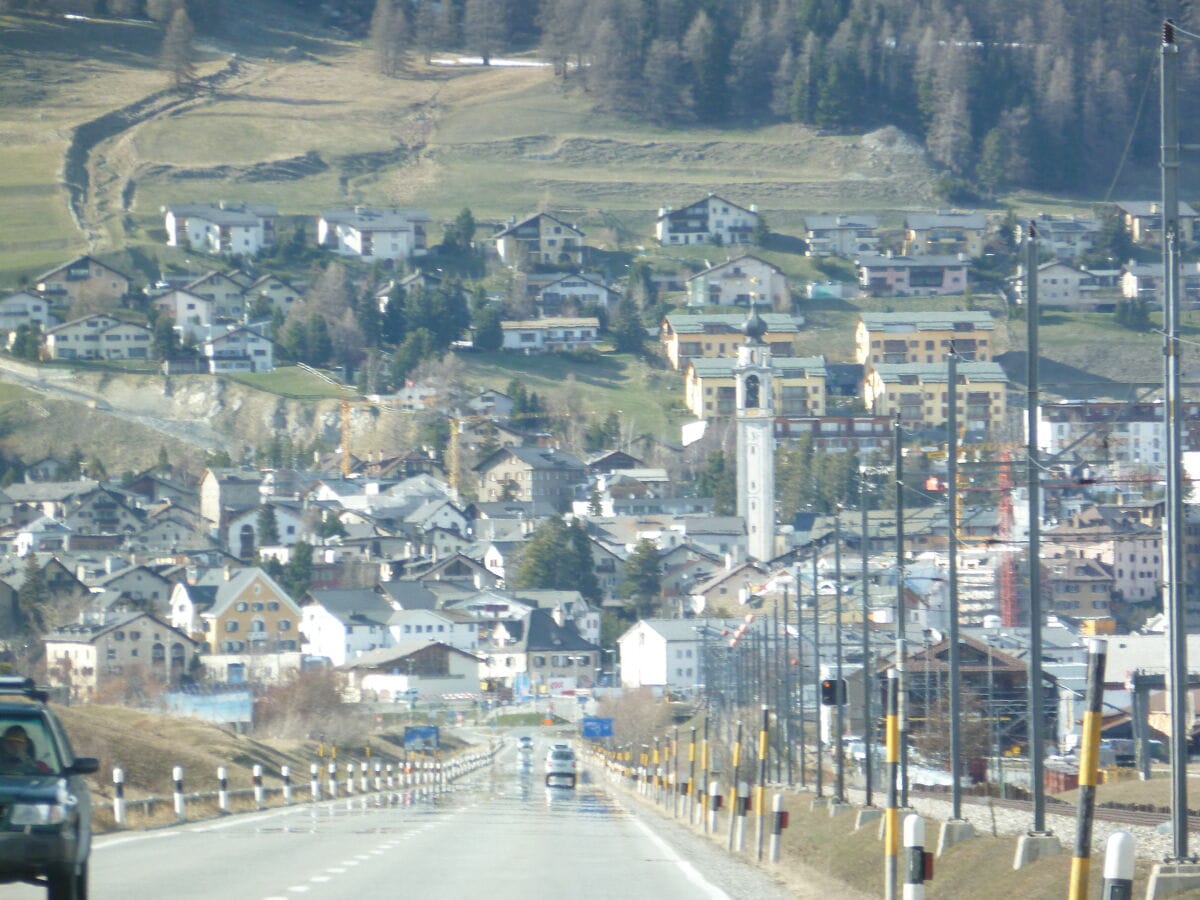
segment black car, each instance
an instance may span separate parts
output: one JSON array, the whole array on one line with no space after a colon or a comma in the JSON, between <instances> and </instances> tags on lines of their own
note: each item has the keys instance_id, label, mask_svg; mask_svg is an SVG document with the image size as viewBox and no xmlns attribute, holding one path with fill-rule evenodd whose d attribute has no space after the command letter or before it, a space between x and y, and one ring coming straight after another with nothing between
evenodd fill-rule
<instances>
[{"instance_id":1,"label":"black car","mask_svg":"<svg viewBox=\"0 0 1200 900\"><path fill-rule=\"evenodd\" d=\"M0 884L18 882L46 885L49 900L84 900L87 895L87 876L91 837L91 811L89 791L84 776L97 771L99 762L94 758L75 756L63 728L46 704L47 694L36 687L32 679L18 676L0 676Z\"/></svg>"}]
</instances>

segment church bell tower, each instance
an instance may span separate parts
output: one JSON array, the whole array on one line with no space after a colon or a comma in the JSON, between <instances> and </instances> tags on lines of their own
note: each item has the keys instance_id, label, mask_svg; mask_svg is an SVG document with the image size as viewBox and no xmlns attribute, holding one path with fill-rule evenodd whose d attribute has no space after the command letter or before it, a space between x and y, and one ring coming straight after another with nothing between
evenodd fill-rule
<instances>
[{"instance_id":1,"label":"church bell tower","mask_svg":"<svg viewBox=\"0 0 1200 900\"><path fill-rule=\"evenodd\" d=\"M775 418L770 347L763 340L768 327L752 304L749 317L742 328L746 340L739 346L734 374L736 384L737 468L737 511L746 524L749 556L762 562L775 557L774 422Z\"/></svg>"}]
</instances>

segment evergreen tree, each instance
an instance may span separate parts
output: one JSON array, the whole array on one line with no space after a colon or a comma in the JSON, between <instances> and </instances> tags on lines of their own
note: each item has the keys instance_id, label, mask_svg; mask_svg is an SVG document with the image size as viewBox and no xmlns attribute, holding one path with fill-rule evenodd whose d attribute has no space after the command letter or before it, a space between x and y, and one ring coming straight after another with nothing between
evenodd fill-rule
<instances>
[{"instance_id":1,"label":"evergreen tree","mask_svg":"<svg viewBox=\"0 0 1200 900\"><path fill-rule=\"evenodd\" d=\"M642 538L637 544L625 562L619 589L620 594L626 598L626 610L637 618L648 618L660 612L661 576L661 561L658 549L652 540Z\"/></svg>"},{"instance_id":2,"label":"evergreen tree","mask_svg":"<svg viewBox=\"0 0 1200 900\"><path fill-rule=\"evenodd\" d=\"M375 51L379 71L385 76L394 77L402 67L402 58L410 36L407 14L403 3L397 3L392 0L377 0L370 27L370 39Z\"/></svg>"},{"instance_id":3,"label":"evergreen tree","mask_svg":"<svg viewBox=\"0 0 1200 900\"><path fill-rule=\"evenodd\" d=\"M506 44L510 36L509 27L511 12L509 0L467 0L463 20L464 39L468 49L480 55L484 66L490 65L491 56Z\"/></svg>"},{"instance_id":4,"label":"evergreen tree","mask_svg":"<svg viewBox=\"0 0 1200 900\"><path fill-rule=\"evenodd\" d=\"M195 65L194 30L185 5L181 3L172 14L165 32L160 52L160 67L170 75L172 86L178 89L189 85L195 81L196 75Z\"/></svg>"},{"instance_id":5,"label":"evergreen tree","mask_svg":"<svg viewBox=\"0 0 1200 900\"><path fill-rule=\"evenodd\" d=\"M279 543L280 538L276 513L273 505L268 503L260 507L256 521L259 546L273 546Z\"/></svg>"},{"instance_id":6,"label":"evergreen tree","mask_svg":"<svg viewBox=\"0 0 1200 900\"><path fill-rule=\"evenodd\" d=\"M686 76L684 55L678 45L669 41L657 40L652 42L646 55L643 76L645 86L643 113L649 121L659 124L685 123L695 118L690 88Z\"/></svg>"},{"instance_id":7,"label":"evergreen tree","mask_svg":"<svg viewBox=\"0 0 1200 900\"><path fill-rule=\"evenodd\" d=\"M611 327L616 349L620 352L639 354L643 352L646 340L646 330L641 320L636 301L627 291L619 302L617 312Z\"/></svg>"},{"instance_id":8,"label":"evergreen tree","mask_svg":"<svg viewBox=\"0 0 1200 900\"><path fill-rule=\"evenodd\" d=\"M307 592L311 583L313 567L313 547L305 541L299 541L291 547L288 563L283 566L280 572L281 584L292 599L298 602Z\"/></svg>"},{"instance_id":9,"label":"evergreen tree","mask_svg":"<svg viewBox=\"0 0 1200 900\"><path fill-rule=\"evenodd\" d=\"M707 13L701 8L692 21L683 40L683 49L689 63L692 75L692 91L697 118L706 122L718 122L723 120L727 107L726 80L727 58L724 52L724 41Z\"/></svg>"},{"instance_id":10,"label":"evergreen tree","mask_svg":"<svg viewBox=\"0 0 1200 900\"><path fill-rule=\"evenodd\" d=\"M589 601L599 600L600 593L589 541L582 523L576 522L569 525L558 515L544 521L525 544L513 585L518 588L565 590L577 590Z\"/></svg>"},{"instance_id":11,"label":"evergreen tree","mask_svg":"<svg viewBox=\"0 0 1200 900\"><path fill-rule=\"evenodd\" d=\"M50 592L42 565L33 551L26 556L23 581L16 594L13 612L13 624L21 630L32 629L40 632L44 630L45 624L44 609L50 598Z\"/></svg>"},{"instance_id":12,"label":"evergreen tree","mask_svg":"<svg viewBox=\"0 0 1200 900\"><path fill-rule=\"evenodd\" d=\"M727 462L725 455L719 450L715 450L709 455L705 466L697 479L696 488L698 495L702 497L711 497L715 499L714 514L726 516L736 514L736 471Z\"/></svg>"},{"instance_id":13,"label":"evergreen tree","mask_svg":"<svg viewBox=\"0 0 1200 900\"><path fill-rule=\"evenodd\" d=\"M503 331L500 310L493 306L484 306L475 316L473 332L473 345L477 350L492 351L500 349L503 343Z\"/></svg>"}]
</instances>

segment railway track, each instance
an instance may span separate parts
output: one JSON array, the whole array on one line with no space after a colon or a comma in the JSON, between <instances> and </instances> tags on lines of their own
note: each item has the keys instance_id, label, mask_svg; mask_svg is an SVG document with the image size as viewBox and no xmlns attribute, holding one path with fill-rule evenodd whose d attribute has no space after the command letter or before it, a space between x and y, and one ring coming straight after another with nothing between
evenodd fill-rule
<instances>
[{"instance_id":1,"label":"railway track","mask_svg":"<svg viewBox=\"0 0 1200 900\"><path fill-rule=\"evenodd\" d=\"M1163 808L1148 810L1124 809L1097 805L1095 809L1095 819L1123 824L1154 828L1171 819L1170 810ZM997 808L1032 812L1032 800L963 795L964 802L979 806L991 805ZM1046 803L1046 812L1053 815L1074 816L1076 812L1075 805L1049 797ZM913 789L912 794L930 799L949 799L949 792ZM1200 815L1188 815L1188 831L1200 831Z\"/></svg>"}]
</instances>

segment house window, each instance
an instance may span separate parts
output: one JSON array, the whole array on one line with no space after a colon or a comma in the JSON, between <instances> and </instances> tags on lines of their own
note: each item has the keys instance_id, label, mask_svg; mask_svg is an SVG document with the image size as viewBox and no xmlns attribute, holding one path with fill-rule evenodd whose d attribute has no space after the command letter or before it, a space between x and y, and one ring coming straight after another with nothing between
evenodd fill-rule
<instances>
[{"instance_id":1,"label":"house window","mask_svg":"<svg viewBox=\"0 0 1200 900\"><path fill-rule=\"evenodd\" d=\"M539 667L544 667L546 663L546 659L545 656L538 655L533 657L534 666Z\"/></svg>"},{"instance_id":2,"label":"house window","mask_svg":"<svg viewBox=\"0 0 1200 900\"><path fill-rule=\"evenodd\" d=\"M249 605L245 602L238 602L235 606L235 611L242 612L247 611Z\"/></svg>"},{"instance_id":3,"label":"house window","mask_svg":"<svg viewBox=\"0 0 1200 900\"><path fill-rule=\"evenodd\" d=\"M290 620L282 619L278 621L278 632L289 632L291 629L291 624Z\"/></svg>"},{"instance_id":4,"label":"house window","mask_svg":"<svg viewBox=\"0 0 1200 900\"><path fill-rule=\"evenodd\" d=\"M239 631L239 624L237 621L227 620L225 625L225 629L227 633L233 633Z\"/></svg>"}]
</instances>

